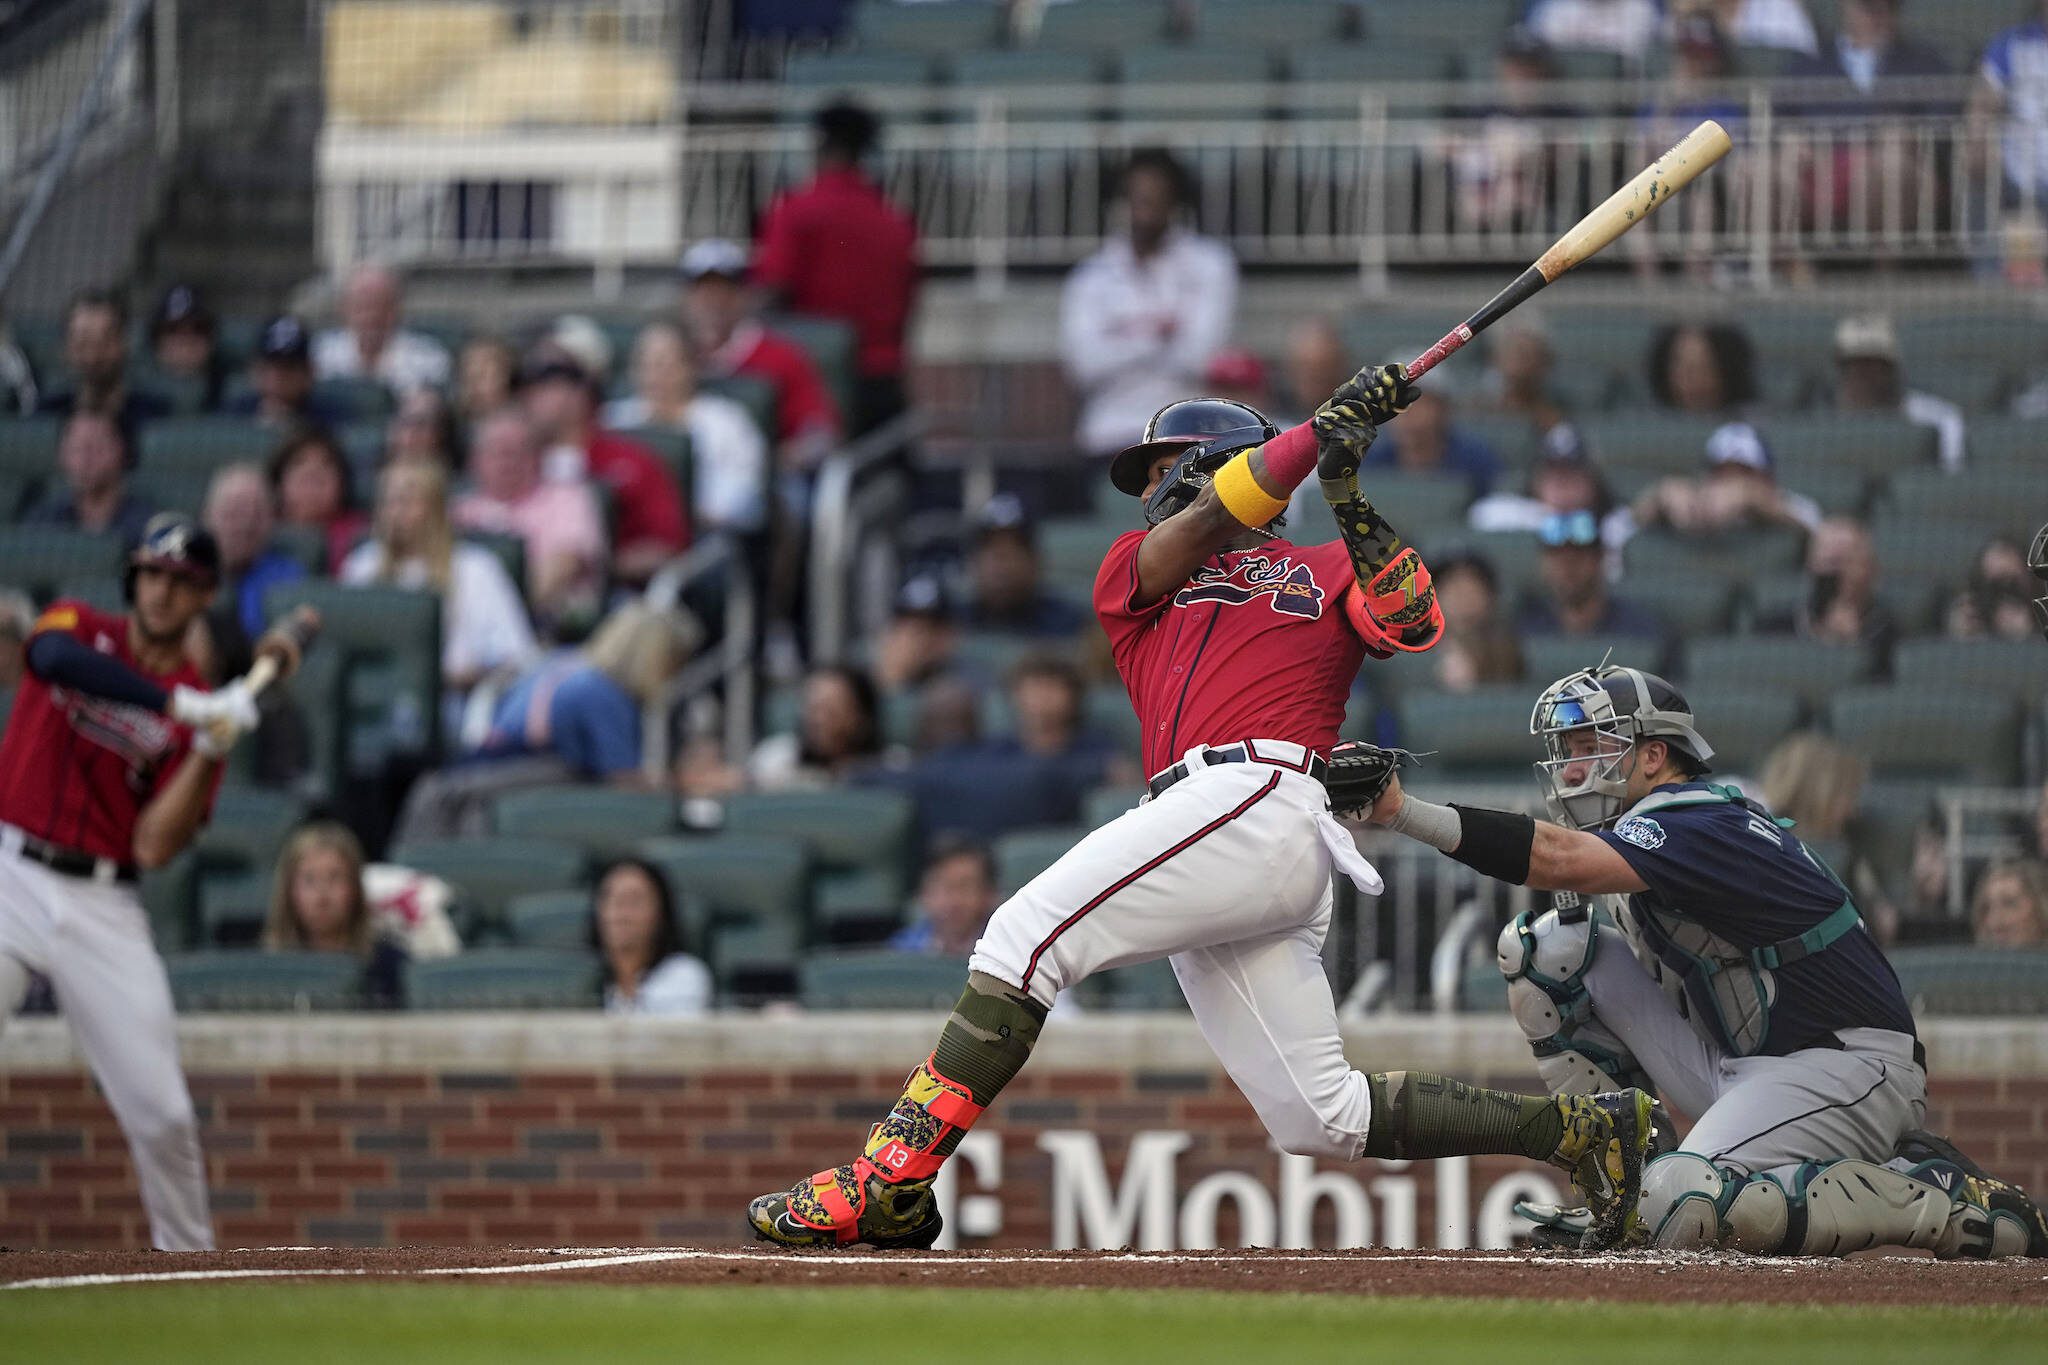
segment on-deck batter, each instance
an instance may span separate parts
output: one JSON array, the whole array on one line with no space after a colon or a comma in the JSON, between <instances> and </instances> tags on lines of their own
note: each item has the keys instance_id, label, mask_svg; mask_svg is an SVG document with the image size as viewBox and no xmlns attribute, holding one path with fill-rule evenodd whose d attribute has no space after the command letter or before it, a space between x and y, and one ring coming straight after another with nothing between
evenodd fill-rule
<instances>
[{"instance_id":1,"label":"on-deck batter","mask_svg":"<svg viewBox=\"0 0 2048 1365\"><path fill-rule=\"evenodd\" d=\"M1320 950L1331 918L1333 865L1370 895L1382 884L1330 811L1324 780L1351 683L1365 655L1429 649L1443 628L1426 569L1357 490L1357 465L1376 434L1414 395L1397 366L1357 374L1308 423L1283 434L1245 405L1201 398L1168 405L1111 467L1118 488L1144 500L1148 526L1113 543L1096 578L1095 605L1142 726L1150 792L1139 806L1097 830L997 909L970 960L968 985L935 1047L854 1161L752 1201L748 1224L761 1239L792 1246L929 1246L941 1228L931 1181L972 1124L1023 1065L1056 994L1098 971L1167 956L1208 1043L1285 1151L1346 1160L1504 1152L1550 1161L1568 1171L1598 1213L1588 1243L1605 1244L1627 1233L1649 1127L1649 1099L1639 1091L1558 1099L1509 1095L1418 1072L1361 1073L1346 1062ZM1264 532L1313 467L1337 515L1343 541L1301 548Z\"/></svg>"},{"instance_id":2,"label":"on-deck batter","mask_svg":"<svg viewBox=\"0 0 2048 1365\"><path fill-rule=\"evenodd\" d=\"M0 746L0 1026L23 1003L32 969L48 976L76 1039L129 1142L156 1248L199 1251L213 1246L204 1169L193 1107L179 1064L172 997L136 887L137 869L159 867L181 852L207 820L229 746L258 719L253 699L240 683L210 694L185 653L186 630L212 599L220 558L211 536L180 516L154 517L127 570L131 613L117 616L61 599L39 617L25 646L27 667Z\"/></svg>"}]
</instances>

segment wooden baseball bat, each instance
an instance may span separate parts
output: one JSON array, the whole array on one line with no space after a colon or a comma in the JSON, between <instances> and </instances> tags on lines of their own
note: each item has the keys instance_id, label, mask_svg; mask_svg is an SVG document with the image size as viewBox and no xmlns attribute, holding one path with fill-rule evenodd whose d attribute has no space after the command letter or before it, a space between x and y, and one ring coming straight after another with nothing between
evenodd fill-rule
<instances>
[{"instance_id":1,"label":"wooden baseball bat","mask_svg":"<svg viewBox=\"0 0 2048 1365\"><path fill-rule=\"evenodd\" d=\"M1732 148L1728 133L1716 122L1708 119L1573 226L1531 266L1471 316L1406 366L1409 379L1419 378L1488 327L1575 266L1594 256L1717 162Z\"/></svg>"},{"instance_id":2,"label":"wooden baseball bat","mask_svg":"<svg viewBox=\"0 0 2048 1365\"><path fill-rule=\"evenodd\" d=\"M301 605L273 629L274 633L287 637L294 646L300 658L317 637L321 624L318 612L310 606ZM251 693L259 695L285 672L279 653L267 652L257 656L244 678Z\"/></svg>"}]
</instances>

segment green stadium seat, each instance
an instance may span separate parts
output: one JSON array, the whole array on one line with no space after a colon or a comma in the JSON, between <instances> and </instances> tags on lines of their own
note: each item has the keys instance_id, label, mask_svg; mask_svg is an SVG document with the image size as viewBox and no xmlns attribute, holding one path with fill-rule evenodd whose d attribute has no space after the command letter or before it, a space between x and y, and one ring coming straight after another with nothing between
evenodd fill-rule
<instances>
[{"instance_id":1,"label":"green stadium seat","mask_svg":"<svg viewBox=\"0 0 2048 1365\"><path fill-rule=\"evenodd\" d=\"M1691 705L1701 733L1716 752L1711 762L1716 774L1759 775L1771 751L1797 727L1802 708L1799 698L1788 690L1727 684L1696 686L1688 683L1682 689Z\"/></svg>"},{"instance_id":2,"label":"green stadium seat","mask_svg":"<svg viewBox=\"0 0 2048 1365\"><path fill-rule=\"evenodd\" d=\"M673 792L628 790L589 784L572 784L510 791L498 798L492 807L494 833L504 837L537 836L575 844L596 860L609 860L632 852L642 840L675 831L679 824Z\"/></svg>"},{"instance_id":3,"label":"green stadium seat","mask_svg":"<svg viewBox=\"0 0 2048 1365\"><path fill-rule=\"evenodd\" d=\"M1681 676L1684 684L1701 688L1779 688L1797 696L1809 706L1820 706L1832 692L1859 682L1870 674L1869 652L1860 646L1839 645L1785 636L1704 637L1686 642Z\"/></svg>"},{"instance_id":4,"label":"green stadium seat","mask_svg":"<svg viewBox=\"0 0 2048 1365\"><path fill-rule=\"evenodd\" d=\"M1616 589L1620 595L1655 614L1682 637L1718 634L1728 629L1732 614L1734 591L1729 583L1682 570L1674 571L1641 570L1629 573Z\"/></svg>"},{"instance_id":5,"label":"green stadium seat","mask_svg":"<svg viewBox=\"0 0 2048 1365\"><path fill-rule=\"evenodd\" d=\"M1778 480L1784 487L1813 499L1827 513L1861 517L1871 501L1871 478L1861 470L1808 462L1781 467Z\"/></svg>"},{"instance_id":6,"label":"green stadium seat","mask_svg":"<svg viewBox=\"0 0 2048 1365\"><path fill-rule=\"evenodd\" d=\"M1001 45L1005 8L979 0L942 0L922 4L862 3L855 6L850 32L861 49L920 54L937 58Z\"/></svg>"},{"instance_id":7,"label":"green stadium seat","mask_svg":"<svg viewBox=\"0 0 2048 1365\"><path fill-rule=\"evenodd\" d=\"M1957 404L1967 413L1991 413L2002 407L2008 393L2014 386L2015 376L2001 365L1973 358L1934 357L1912 363L1911 382L1913 388L1927 391ZM1977 419L1972 416L1970 423L1973 433Z\"/></svg>"},{"instance_id":8,"label":"green stadium seat","mask_svg":"<svg viewBox=\"0 0 2048 1365\"><path fill-rule=\"evenodd\" d=\"M241 1011L282 1012L346 1010L358 1006L363 962L353 954L300 952L273 953L243 949L168 954L165 963L175 1004L179 1014Z\"/></svg>"},{"instance_id":9,"label":"green stadium seat","mask_svg":"<svg viewBox=\"0 0 2048 1365\"><path fill-rule=\"evenodd\" d=\"M0 474L0 523L11 523L16 516L25 509L34 486L33 482L24 476Z\"/></svg>"},{"instance_id":10,"label":"green stadium seat","mask_svg":"<svg viewBox=\"0 0 2048 1365\"><path fill-rule=\"evenodd\" d=\"M1089 791L1082 801L1081 820L1091 830L1108 823L1135 808L1146 794L1144 787L1105 786Z\"/></svg>"},{"instance_id":11,"label":"green stadium seat","mask_svg":"<svg viewBox=\"0 0 2048 1365\"><path fill-rule=\"evenodd\" d=\"M1036 91L1064 87L1093 87L1102 81L1109 64L1106 58L1095 53L1036 49L963 51L951 63L952 82L956 88L998 94ZM1056 103L1023 100L1005 107L1005 118L1014 121L1060 121L1089 118L1096 113L1099 100L1092 98ZM918 6L890 6L894 8L912 9Z\"/></svg>"},{"instance_id":12,"label":"green stadium seat","mask_svg":"<svg viewBox=\"0 0 2048 1365\"><path fill-rule=\"evenodd\" d=\"M2021 708L2012 698L1949 686L1934 690L1878 686L1853 687L1835 693L1826 706L1829 731L1845 745L1862 753L1884 776L2016 785L2020 780Z\"/></svg>"},{"instance_id":13,"label":"green stadium seat","mask_svg":"<svg viewBox=\"0 0 2048 1365\"><path fill-rule=\"evenodd\" d=\"M76 600L96 609L115 614L124 613L127 609L125 580L122 576L106 575L66 580L58 584L52 594L54 598Z\"/></svg>"},{"instance_id":14,"label":"green stadium seat","mask_svg":"<svg viewBox=\"0 0 2048 1365\"><path fill-rule=\"evenodd\" d=\"M673 888L703 908L708 929L708 959L722 978L739 966L793 967L803 943L810 913L812 865L807 847L799 837L721 832L717 835L667 836L643 841L638 851L666 873Z\"/></svg>"},{"instance_id":15,"label":"green stadium seat","mask_svg":"<svg viewBox=\"0 0 2048 1365\"><path fill-rule=\"evenodd\" d=\"M1713 535L1683 536L1661 529L1645 530L1629 540L1623 552L1626 574L1688 572L1735 582L1762 574L1796 572L1804 558L1805 531L1795 527L1768 527Z\"/></svg>"},{"instance_id":16,"label":"green stadium seat","mask_svg":"<svg viewBox=\"0 0 2048 1365\"><path fill-rule=\"evenodd\" d=\"M1049 867L1078 843L1090 831L1073 827L1058 826L1014 831L997 838L993 851L997 867L999 893L1006 898Z\"/></svg>"},{"instance_id":17,"label":"green stadium seat","mask_svg":"<svg viewBox=\"0 0 2048 1365\"><path fill-rule=\"evenodd\" d=\"M1211 47L1235 46L1248 53L1277 47L1281 38L1304 47L1346 39L1351 17L1346 6L1331 0L1204 0L1195 23L1196 40Z\"/></svg>"},{"instance_id":18,"label":"green stadium seat","mask_svg":"<svg viewBox=\"0 0 2048 1365\"><path fill-rule=\"evenodd\" d=\"M600 1005L601 966L594 952L563 949L504 947L474 949L449 957L408 962L404 976L407 1005L414 1010L501 1010L594 1009Z\"/></svg>"},{"instance_id":19,"label":"green stadium seat","mask_svg":"<svg viewBox=\"0 0 2048 1365\"><path fill-rule=\"evenodd\" d=\"M2048 457L2033 468L1969 468L1953 474L1932 468L1903 471L1890 479L1888 497L1891 514L1896 518L1925 518L1969 525L1989 535L2003 530L2025 539L2038 527L2048 506Z\"/></svg>"},{"instance_id":20,"label":"green stadium seat","mask_svg":"<svg viewBox=\"0 0 2048 1365\"><path fill-rule=\"evenodd\" d=\"M909 898L916 816L913 800L905 793L863 787L855 790L739 794L725 802L725 828L735 834L791 837L801 840L809 853L813 870L812 900L815 918L821 922L895 914Z\"/></svg>"},{"instance_id":21,"label":"green stadium seat","mask_svg":"<svg viewBox=\"0 0 2048 1365\"><path fill-rule=\"evenodd\" d=\"M1472 500L1469 486L1462 479L1421 476L1395 471L1372 471L1370 479L1371 500L1404 535L1422 545L1451 538L1464 529L1466 508Z\"/></svg>"},{"instance_id":22,"label":"green stadium seat","mask_svg":"<svg viewBox=\"0 0 2048 1365\"><path fill-rule=\"evenodd\" d=\"M1173 86L1182 89L1191 109L1200 110L1203 92L1212 90L1214 86L1253 83L1271 78L1271 63L1258 48L1248 51L1242 47L1157 43L1127 48L1118 52L1117 63L1124 86ZM1150 112L1162 107L1154 101L1131 106L1138 112ZM1085 4L1088 0L1069 0L1073 4ZM1208 108L1213 111L1213 96Z\"/></svg>"},{"instance_id":23,"label":"green stadium seat","mask_svg":"<svg viewBox=\"0 0 2048 1365\"><path fill-rule=\"evenodd\" d=\"M497 560L511 582L523 590L526 581L526 542L524 537L516 533L483 531L470 529L460 532L460 539L489 551Z\"/></svg>"},{"instance_id":24,"label":"green stadium seat","mask_svg":"<svg viewBox=\"0 0 2048 1365\"><path fill-rule=\"evenodd\" d=\"M1538 584L1541 547L1536 533L1517 531L1469 532L1456 542L1456 546L1477 553L1493 567L1500 583L1502 601L1509 609L1509 616L1517 600Z\"/></svg>"},{"instance_id":25,"label":"green stadium seat","mask_svg":"<svg viewBox=\"0 0 2048 1365\"><path fill-rule=\"evenodd\" d=\"M0 473L32 484L42 481L55 473L57 468L57 451L61 428L60 420L53 417L0 417Z\"/></svg>"},{"instance_id":26,"label":"green stadium seat","mask_svg":"<svg viewBox=\"0 0 2048 1365\"><path fill-rule=\"evenodd\" d=\"M1036 39L1036 46L1042 49L1095 52L1119 52L1164 41L1171 36L1172 6L1157 0L1074 0L1046 8Z\"/></svg>"},{"instance_id":27,"label":"green stadium seat","mask_svg":"<svg viewBox=\"0 0 2048 1365\"><path fill-rule=\"evenodd\" d=\"M1733 53L1733 74L1744 78L1774 80L1784 77L1788 72L1796 55L1792 50L1783 47L1767 46L1737 45Z\"/></svg>"},{"instance_id":28,"label":"green stadium seat","mask_svg":"<svg viewBox=\"0 0 2048 1365\"><path fill-rule=\"evenodd\" d=\"M850 324L835 319L791 314L778 314L765 319L768 326L802 348L817 368L836 400L842 415L851 411L854 395L856 348L856 336Z\"/></svg>"},{"instance_id":29,"label":"green stadium seat","mask_svg":"<svg viewBox=\"0 0 2048 1365\"><path fill-rule=\"evenodd\" d=\"M138 893L149 921L154 940L161 950L168 952L198 946L201 936L198 926L197 891L198 855L188 848L162 867L143 871L138 884Z\"/></svg>"},{"instance_id":30,"label":"green stadium seat","mask_svg":"<svg viewBox=\"0 0 2048 1365\"><path fill-rule=\"evenodd\" d=\"M644 426L624 429L618 433L643 445L660 456L674 479L687 506L692 498L694 487L693 450L689 434L671 427L659 426Z\"/></svg>"},{"instance_id":31,"label":"green stadium seat","mask_svg":"<svg viewBox=\"0 0 2048 1365\"><path fill-rule=\"evenodd\" d=\"M1453 5L1440 0L1370 0L1363 8L1367 36L1377 43L1392 45L1455 45L1469 42L1475 34L1496 35L1510 24L1520 8L1518 0L1461 0Z\"/></svg>"},{"instance_id":32,"label":"green stadium seat","mask_svg":"<svg viewBox=\"0 0 2048 1365\"><path fill-rule=\"evenodd\" d=\"M1968 429L1968 462L1971 469L2025 470L2039 472L2048 462L2048 436L2040 419L1996 416L1971 416Z\"/></svg>"},{"instance_id":33,"label":"green stadium seat","mask_svg":"<svg viewBox=\"0 0 2048 1365\"><path fill-rule=\"evenodd\" d=\"M700 386L703 391L722 395L741 405L764 434L772 438L778 432L776 390L768 381L752 376L705 377Z\"/></svg>"},{"instance_id":34,"label":"green stadium seat","mask_svg":"<svg viewBox=\"0 0 2048 1365\"><path fill-rule=\"evenodd\" d=\"M1550 53L1551 65L1559 79L1575 81L1618 81L1626 72L1626 62L1620 54L1607 49L1555 48Z\"/></svg>"},{"instance_id":35,"label":"green stadium seat","mask_svg":"<svg viewBox=\"0 0 2048 1365\"><path fill-rule=\"evenodd\" d=\"M138 440L138 465L142 469L210 470L235 461L265 462L279 444L276 431L249 418L204 415L160 419L142 427Z\"/></svg>"},{"instance_id":36,"label":"green stadium seat","mask_svg":"<svg viewBox=\"0 0 2048 1365\"><path fill-rule=\"evenodd\" d=\"M478 928L495 934L505 928L506 907L514 896L537 890L559 890L583 885L588 866L584 853L570 843L527 835L413 841L400 844L390 852L389 861L439 877L451 885L465 914L465 937Z\"/></svg>"},{"instance_id":37,"label":"green stadium seat","mask_svg":"<svg viewBox=\"0 0 2048 1365\"><path fill-rule=\"evenodd\" d=\"M1901 319L1897 327L1901 352L1910 367L1931 359L1972 360L2002 369L2013 365L2032 370L2048 360L2048 340L2039 315L2031 310L1964 311L1946 308L1934 313ZM1990 28L2002 27L2014 21L2016 7L2001 0L1987 0L1991 5L2004 9L2007 17ZM1943 26L1951 22L1949 14L1968 0L1951 0L1943 5Z\"/></svg>"},{"instance_id":38,"label":"green stadium seat","mask_svg":"<svg viewBox=\"0 0 2048 1365\"><path fill-rule=\"evenodd\" d=\"M784 70L784 85L793 90L852 90L893 91L922 88L931 80L933 63L929 54L867 50L856 52L802 52L791 55Z\"/></svg>"},{"instance_id":39,"label":"green stadium seat","mask_svg":"<svg viewBox=\"0 0 2048 1365\"><path fill-rule=\"evenodd\" d=\"M1402 695L1397 704L1400 742L1415 751L1434 751L1426 761L1433 776L1444 778L1525 781L1537 749L1528 729L1535 696L1526 684L1487 685L1464 693L1417 691Z\"/></svg>"},{"instance_id":40,"label":"green stadium seat","mask_svg":"<svg viewBox=\"0 0 2048 1365\"><path fill-rule=\"evenodd\" d=\"M9 526L0 537L0 584L27 591L40 602L51 598L60 584L82 580L119 580L124 562L124 548L117 536L38 526Z\"/></svg>"},{"instance_id":41,"label":"green stadium seat","mask_svg":"<svg viewBox=\"0 0 2048 1365\"><path fill-rule=\"evenodd\" d=\"M1665 474L1693 474L1703 467L1707 438L1724 423L1721 419L1652 410L1588 418L1580 424L1582 434L1604 463L1635 465Z\"/></svg>"},{"instance_id":42,"label":"green stadium seat","mask_svg":"<svg viewBox=\"0 0 2048 1365\"><path fill-rule=\"evenodd\" d=\"M1933 585L1945 593L1953 593L1968 581L1981 548L1996 534L1991 528L1918 518L1893 508L1879 514L1872 522L1872 538L1884 578L1891 582Z\"/></svg>"},{"instance_id":43,"label":"green stadium seat","mask_svg":"<svg viewBox=\"0 0 2048 1365\"><path fill-rule=\"evenodd\" d=\"M1927 946L1890 949L1887 954L1915 1016L2007 1016L2037 1019L2048 1012L2048 954L1962 946Z\"/></svg>"},{"instance_id":44,"label":"green stadium seat","mask_svg":"<svg viewBox=\"0 0 2048 1365\"><path fill-rule=\"evenodd\" d=\"M559 889L524 893L507 901L504 926L512 944L518 947L590 950L593 918L591 891L579 889Z\"/></svg>"},{"instance_id":45,"label":"green stadium seat","mask_svg":"<svg viewBox=\"0 0 2048 1365\"><path fill-rule=\"evenodd\" d=\"M821 1009L902 1010L948 1010L960 997L967 977L966 961L938 955L879 950L854 952L832 951L809 954L798 964L799 1000L807 1007Z\"/></svg>"},{"instance_id":46,"label":"green stadium seat","mask_svg":"<svg viewBox=\"0 0 2048 1365\"><path fill-rule=\"evenodd\" d=\"M253 918L260 923L272 897L272 876L285 841L304 815L300 804L289 796L273 790L226 786L217 794L211 818L192 844L199 861L197 889L203 930L209 938L217 938L223 924Z\"/></svg>"},{"instance_id":47,"label":"green stadium seat","mask_svg":"<svg viewBox=\"0 0 2048 1365\"><path fill-rule=\"evenodd\" d=\"M1530 699L1533 705L1534 690L1579 670L1598 667L1609 655L1614 664L1626 666L1654 667L1657 643L1633 636L1569 636L1529 635L1519 641L1524 663L1524 676L1531 685Z\"/></svg>"},{"instance_id":48,"label":"green stadium seat","mask_svg":"<svg viewBox=\"0 0 2048 1365\"><path fill-rule=\"evenodd\" d=\"M212 479L212 471L170 466L138 468L129 478L129 490L144 503L159 510L178 511L195 518L202 514L206 495Z\"/></svg>"},{"instance_id":49,"label":"green stadium seat","mask_svg":"<svg viewBox=\"0 0 2048 1365\"><path fill-rule=\"evenodd\" d=\"M328 560L328 543L324 531L317 527L280 524L273 531L270 548L297 561L309 576L322 577L326 575Z\"/></svg>"},{"instance_id":50,"label":"green stadium seat","mask_svg":"<svg viewBox=\"0 0 2048 1365\"><path fill-rule=\"evenodd\" d=\"M1758 424L1760 432L1789 481L1791 471L1808 465L1857 470L1873 476L1888 477L1897 472L1933 462L1937 434L1931 428L1912 423L1902 417L1880 414L1825 413L1774 416Z\"/></svg>"},{"instance_id":51,"label":"green stadium seat","mask_svg":"<svg viewBox=\"0 0 2048 1365\"><path fill-rule=\"evenodd\" d=\"M1091 600L1094 580L1108 547L1117 537L1134 528L1129 520L1059 518L1046 521L1039 526L1038 545L1042 571L1049 587L1077 593L1087 593Z\"/></svg>"},{"instance_id":52,"label":"green stadium seat","mask_svg":"<svg viewBox=\"0 0 2048 1365\"><path fill-rule=\"evenodd\" d=\"M2048 697L2048 664L2038 640L1963 640L1929 638L1902 640L1893 653L1893 680L1898 687L1938 694L1952 687L2008 696L2029 704Z\"/></svg>"},{"instance_id":53,"label":"green stadium seat","mask_svg":"<svg viewBox=\"0 0 2048 1365\"><path fill-rule=\"evenodd\" d=\"M266 614L274 621L298 604L310 604L320 612L323 630L291 685L308 722L315 784L331 791L349 774L379 770L388 756L438 756L441 713L441 653L440 598L429 592L381 587L352 587L308 580L276 586L265 595Z\"/></svg>"},{"instance_id":54,"label":"green stadium seat","mask_svg":"<svg viewBox=\"0 0 2048 1365\"><path fill-rule=\"evenodd\" d=\"M196 889L200 943L233 947L253 944L261 940L274 890L274 878L267 870L237 869L210 872L202 866Z\"/></svg>"},{"instance_id":55,"label":"green stadium seat","mask_svg":"<svg viewBox=\"0 0 2048 1365\"><path fill-rule=\"evenodd\" d=\"M1141 727L1127 692L1122 685L1112 683L1091 687L1084 697L1083 718L1084 728L1103 735L1117 744L1122 751L1135 755L1142 744Z\"/></svg>"},{"instance_id":56,"label":"green stadium seat","mask_svg":"<svg viewBox=\"0 0 2048 1365\"><path fill-rule=\"evenodd\" d=\"M382 381L368 377L335 377L317 381L313 391L315 399L329 409L344 414L345 421L385 423L395 412L397 405L396 396Z\"/></svg>"}]
</instances>

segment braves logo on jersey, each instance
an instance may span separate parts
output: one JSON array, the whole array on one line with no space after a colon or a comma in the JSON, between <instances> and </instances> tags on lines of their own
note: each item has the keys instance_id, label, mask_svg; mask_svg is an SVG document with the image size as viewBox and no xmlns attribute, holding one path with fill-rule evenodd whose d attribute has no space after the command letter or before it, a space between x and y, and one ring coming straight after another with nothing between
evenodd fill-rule
<instances>
[{"instance_id":1,"label":"braves logo on jersey","mask_svg":"<svg viewBox=\"0 0 2048 1365\"><path fill-rule=\"evenodd\" d=\"M85 696L65 689L53 688L51 697L75 732L121 758L126 765L132 790L148 791L158 766L175 747L176 732L168 719L134 705Z\"/></svg>"},{"instance_id":2,"label":"braves logo on jersey","mask_svg":"<svg viewBox=\"0 0 2048 1365\"><path fill-rule=\"evenodd\" d=\"M1250 555L1224 570L1206 566L1173 597L1175 607L1185 607L1204 602L1216 602L1230 606L1242 606L1265 597L1274 612L1312 620L1320 618L1326 592L1315 583L1311 569L1287 556L1274 559Z\"/></svg>"}]
</instances>

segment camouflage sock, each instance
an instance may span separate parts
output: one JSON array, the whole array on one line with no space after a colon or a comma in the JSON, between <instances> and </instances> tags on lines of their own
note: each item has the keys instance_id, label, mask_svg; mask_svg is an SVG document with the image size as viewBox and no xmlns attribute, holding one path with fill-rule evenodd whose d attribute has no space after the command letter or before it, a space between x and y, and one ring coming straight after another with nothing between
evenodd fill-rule
<instances>
[{"instance_id":1,"label":"camouflage sock","mask_svg":"<svg viewBox=\"0 0 2048 1365\"><path fill-rule=\"evenodd\" d=\"M1563 1132L1563 1118L1557 1103L1549 1097L1537 1098L1478 1087L1431 1073L1401 1071L1370 1074L1372 1109L1366 1144L1366 1155L1397 1160L1479 1154L1515 1154L1546 1161L1554 1154Z\"/></svg>"},{"instance_id":2,"label":"camouflage sock","mask_svg":"<svg viewBox=\"0 0 2048 1365\"><path fill-rule=\"evenodd\" d=\"M958 1147L974 1120L1026 1063L1047 1012L1025 993L993 977L974 972L928 1060L914 1071L895 1107L871 1135L865 1153L884 1174L912 1180L936 1173L938 1165Z\"/></svg>"}]
</instances>

